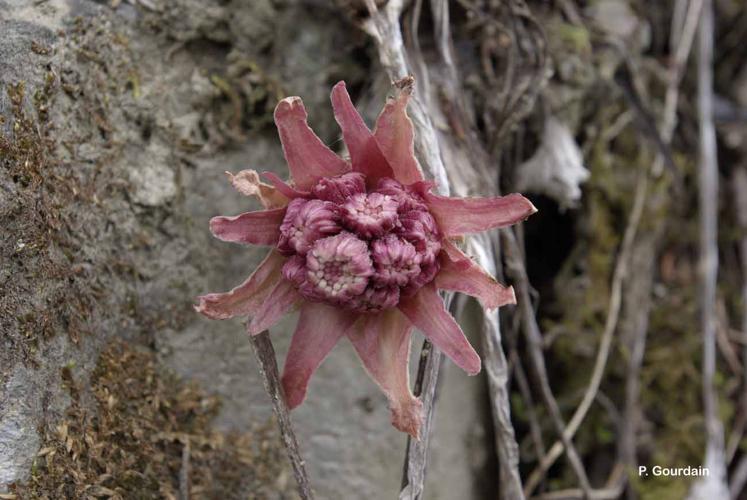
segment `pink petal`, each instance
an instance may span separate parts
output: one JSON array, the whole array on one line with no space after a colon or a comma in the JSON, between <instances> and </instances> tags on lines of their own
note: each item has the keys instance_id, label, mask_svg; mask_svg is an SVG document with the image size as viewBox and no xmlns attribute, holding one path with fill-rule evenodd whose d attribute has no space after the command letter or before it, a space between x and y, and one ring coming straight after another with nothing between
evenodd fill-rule
<instances>
[{"instance_id":1,"label":"pink petal","mask_svg":"<svg viewBox=\"0 0 747 500\"><path fill-rule=\"evenodd\" d=\"M321 303L307 302L302 306L296 330L292 338L289 350L285 361L282 378L282 383L287 404L291 410L300 405L305 398L310 378L331 350L356 319L356 315L341 309Z\"/></svg>"},{"instance_id":2,"label":"pink petal","mask_svg":"<svg viewBox=\"0 0 747 500\"><path fill-rule=\"evenodd\" d=\"M277 243L279 236L279 227L287 210L283 207L274 209L244 213L234 217L222 216L215 217L210 220L210 230L215 237L223 241L259 245L273 245Z\"/></svg>"},{"instance_id":3,"label":"pink petal","mask_svg":"<svg viewBox=\"0 0 747 500\"><path fill-rule=\"evenodd\" d=\"M436 288L444 290L458 291L477 298L485 309L494 309L503 305L516 303L515 295L512 287L506 287L499 283L470 258L459 250L454 244L447 240L442 240L443 249L440 260L441 268L434 281Z\"/></svg>"},{"instance_id":4,"label":"pink petal","mask_svg":"<svg viewBox=\"0 0 747 500\"><path fill-rule=\"evenodd\" d=\"M289 97L280 101L275 109L274 116L292 179L296 186L302 190L310 190L319 178L339 175L350 170L349 165L326 146L307 124L307 114L302 101L299 97Z\"/></svg>"},{"instance_id":5,"label":"pink petal","mask_svg":"<svg viewBox=\"0 0 747 500\"><path fill-rule=\"evenodd\" d=\"M443 301L432 283L423 287L412 297L401 301L398 307L416 328L422 332L427 338L458 366L464 370L470 375L476 375L480 370L481 362L479 357L465 337L460 327L444 307Z\"/></svg>"},{"instance_id":6,"label":"pink petal","mask_svg":"<svg viewBox=\"0 0 747 500\"><path fill-rule=\"evenodd\" d=\"M392 424L398 429L411 435L415 438L419 439L419 430L422 424L422 404L419 399L415 398L410 389L409 374L410 335L412 326L406 317L396 309L389 309L377 314L362 315L361 322L349 331L348 336L372 378L387 396L392 416Z\"/></svg>"},{"instance_id":7,"label":"pink petal","mask_svg":"<svg viewBox=\"0 0 747 500\"><path fill-rule=\"evenodd\" d=\"M292 283L286 279L282 279L277 282L275 286L263 302L254 315L248 327L248 333L253 336L268 329L278 322L282 317L297 305L301 298Z\"/></svg>"},{"instance_id":8,"label":"pink petal","mask_svg":"<svg viewBox=\"0 0 747 500\"><path fill-rule=\"evenodd\" d=\"M523 221L537 210L531 202L520 194L510 194L502 197L480 198L451 198L429 193L430 187L425 183L416 183L415 187L425 199L430 211L437 221L445 237L451 237L480 232L494 228L505 227Z\"/></svg>"},{"instance_id":9,"label":"pink petal","mask_svg":"<svg viewBox=\"0 0 747 500\"><path fill-rule=\"evenodd\" d=\"M333 87L331 97L335 118L341 128L344 140L350 153L353 171L361 172L366 176L368 185L374 185L379 178L386 177L394 178L394 172L380 149L373 135L352 103L344 82L340 82Z\"/></svg>"},{"instance_id":10,"label":"pink petal","mask_svg":"<svg viewBox=\"0 0 747 500\"><path fill-rule=\"evenodd\" d=\"M272 172L263 172L262 176L269 180L274 188L288 199L303 198L308 198L311 192L298 190L288 184L278 176Z\"/></svg>"},{"instance_id":11,"label":"pink petal","mask_svg":"<svg viewBox=\"0 0 747 500\"><path fill-rule=\"evenodd\" d=\"M424 179L414 154L414 139L413 124L406 112L406 107L413 87L409 86L400 90L397 98L389 99L377 120L374 135L380 149L393 169L395 179L404 184L410 184Z\"/></svg>"},{"instance_id":12,"label":"pink petal","mask_svg":"<svg viewBox=\"0 0 747 500\"><path fill-rule=\"evenodd\" d=\"M256 196L265 208L275 208L282 207L288 204L288 198L272 186L261 182L256 171L252 170L243 170L235 175L230 172L226 173L235 189L247 196Z\"/></svg>"},{"instance_id":13,"label":"pink petal","mask_svg":"<svg viewBox=\"0 0 747 500\"><path fill-rule=\"evenodd\" d=\"M282 277L281 268L286 259L273 249L265 258L245 282L228 292L208 294L197 298L199 303L194 306L197 311L206 316L213 319L227 319L233 317L253 314Z\"/></svg>"}]
</instances>

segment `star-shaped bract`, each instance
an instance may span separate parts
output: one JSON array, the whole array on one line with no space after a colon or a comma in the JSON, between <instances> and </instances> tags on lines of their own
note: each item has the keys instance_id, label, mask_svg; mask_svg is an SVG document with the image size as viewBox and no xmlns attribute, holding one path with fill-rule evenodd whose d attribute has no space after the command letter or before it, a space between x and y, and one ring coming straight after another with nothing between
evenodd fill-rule
<instances>
[{"instance_id":1,"label":"star-shaped bract","mask_svg":"<svg viewBox=\"0 0 747 500\"><path fill-rule=\"evenodd\" d=\"M266 209L230 217L215 217L209 222L212 233L223 241L274 247L246 281L229 292L201 296L195 309L214 320L249 315L248 333L255 335L271 327L285 314L300 308L299 320L284 365L282 383L288 406L293 409L304 401L311 376L341 337L349 338L369 374L387 396L394 427L417 438L422 424L422 404L410 391L408 368L411 330L415 327L469 375L479 373L481 361L437 292L449 289L476 297L487 310L515 302L513 290L497 282L452 243L464 235L520 222L537 210L520 194L488 198L450 198L431 193L433 184L424 180L414 153L412 123L406 112L411 87L404 87L387 102L372 133L351 102L343 81L332 89L332 106L350 156L349 161L332 152L308 126L306 109L298 96L280 100L274 115L292 180L288 184L270 172L263 174L270 184L262 183L256 171L244 170L230 179L241 193L258 197Z\"/></svg>"}]
</instances>

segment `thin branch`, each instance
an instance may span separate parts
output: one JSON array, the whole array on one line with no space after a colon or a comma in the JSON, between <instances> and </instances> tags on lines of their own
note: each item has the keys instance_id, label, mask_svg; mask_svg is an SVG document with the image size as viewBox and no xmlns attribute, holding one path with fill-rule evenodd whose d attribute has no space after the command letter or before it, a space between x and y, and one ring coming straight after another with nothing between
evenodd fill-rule
<instances>
[{"instance_id":1,"label":"thin branch","mask_svg":"<svg viewBox=\"0 0 747 500\"><path fill-rule=\"evenodd\" d=\"M713 74L712 70L713 48L713 8L710 0L706 1L700 21L698 70L698 106L700 122L700 153L699 186L701 299L703 340L703 394L707 432L708 448L713 452L723 448L722 428L718 417L714 381L716 362L716 344L715 339L716 321L716 286L718 263L717 228L718 174L716 138L712 115L713 103Z\"/></svg>"},{"instance_id":2,"label":"thin branch","mask_svg":"<svg viewBox=\"0 0 747 500\"><path fill-rule=\"evenodd\" d=\"M711 475L696 482L690 492L691 498L725 498L727 494L723 427L718 415L717 398L714 382L716 367L716 291L718 264L717 226L718 222L718 171L716 134L713 118L713 60L714 30L713 7L711 0L705 0L700 20L698 46L698 107L700 126L699 191L700 249L700 302L703 339L702 391L706 429L706 443L705 464Z\"/></svg>"},{"instance_id":3,"label":"thin branch","mask_svg":"<svg viewBox=\"0 0 747 500\"><path fill-rule=\"evenodd\" d=\"M512 365L514 378L526 406L527 419L529 424L531 438L534 446L537 459L539 459L545 455L546 451L546 446L542 435L542 431L535 407L534 399L531 392L527 375L523 367L517 350L513 347L510 352L509 358Z\"/></svg>"},{"instance_id":4,"label":"thin branch","mask_svg":"<svg viewBox=\"0 0 747 500\"><path fill-rule=\"evenodd\" d=\"M421 500L424 490L427 463L427 455L430 438L440 367L443 357L442 353L426 339L421 350L420 361L414 394L420 398L423 404L424 420L420 440L415 440L408 436L401 489L399 496L399 500Z\"/></svg>"},{"instance_id":5,"label":"thin branch","mask_svg":"<svg viewBox=\"0 0 747 500\"><path fill-rule=\"evenodd\" d=\"M662 139L668 145L671 141L674 130L677 122L676 117L677 106L679 98L679 88L693 44L700 16L703 6L703 0L678 0L675 6L675 14L673 18L669 46L674 55L669 70L665 101L664 115L661 130ZM663 155L658 154L652 170L656 176L661 172L665 159ZM687 10L683 7L687 3Z\"/></svg>"},{"instance_id":6,"label":"thin branch","mask_svg":"<svg viewBox=\"0 0 747 500\"><path fill-rule=\"evenodd\" d=\"M314 497L305 467L305 463L300 454L298 443L291 421L289 412L283 396L275 353L268 332L265 331L257 335L250 337L253 350L258 361L265 388L272 401L273 411L280 427L281 436L290 460L301 500L313 500Z\"/></svg>"},{"instance_id":7,"label":"thin branch","mask_svg":"<svg viewBox=\"0 0 747 500\"><path fill-rule=\"evenodd\" d=\"M645 205L648 182L648 172L641 172L636 188L633 208L625 231L619 257L616 262L612 282L609 308L605 324L590 381L583 398L573 415L566 429L563 430L563 439L571 441L587 414L596 396L606 367L613 338L618 322L622 299L622 286L627 273L634 240ZM564 441L556 441L526 482L525 493L529 496L539 483L544 474L563 452Z\"/></svg>"},{"instance_id":8,"label":"thin branch","mask_svg":"<svg viewBox=\"0 0 747 500\"><path fill-rule=\"evenodd\" d=\"M625 467L626 472L633 472L637 470L637 445L641 411L640 403L641 381L641 373L646 347L650 315L652 306L653 270L658 242L661 237L663 224L657 222L652 230L643 236L636 243L631 255L630 268L637 270L626 286L624 301L627 315L623 319L619 336L627 341L623 345L629 354L625 376L624 405L619 434L617 456L618 462ZM636 498L635 492L628 491L629 498ZM622 481L627 481L628 475L621 475Z\"/></svg>"},{"instance_id":9,"label":"thin branch","mask_svg":"<svg viewBox=\"0 0 747 500\"><path fill-rule=\"evenodd\" d=\"M501 343L501 335L498 310L485 312L483 319L482 338L484 351L483 355L484 365L487 374L495 435L495 443L499 461L500 489L501 497L506 500L520 500L524 498L519 470L519 452L510 415L510 398L508 386L509 369ZM495 275L496 269L491 240L485 233L473 237L469 242L478 264L490 274Z\"/></svg>"},{"instance_id":10,"label":"thin branch","mask_svg":"<svg viewBox=\"0 0 747 500\"><path fill-rule=\"evenodd\" d=\"M747 483L747 455L742 455L733 472L729 486L731 498L739 498L742 491Z\"/></svg>"},{"instance_id":11,"label":"thin branch","mask_svg":"<svg viewBox=\"0 0 747 500\"><path fill-rule=\"evenodd\" d=\"M520 251L513 232L508 229L502 229L500 233L506 259L506 269L514 284L517 291L517 300L521 317L522 329L527 341L530 359L536 376L540 384L540 392L547 407L556 430L562 441L562 448L565 448L567 456L582 489L587 497L591 495L591 489L586 472L574 444L565 431L565 424L557 402L550 386L542 350L542 336L537 323L530 296L528 279Z\"/></svg>"},{"instance_id":12,"label":"thin branch","mask_svg":"<svg viewBox=\"0 0 747 500\"><path fill-rule=\"evenodd\" d=\"M742 330L740 334L742 341L742 388L739 406L739 413L729 439L727 449L727 460L731 461L743 436L747 422L747 236L743 236L740 242L740 258L742 266ZM736 207L736 218L742 232L747 235L747 170L743 166L734 170L732 177L732 183ZM744 462L747 454L740 463ZM738 477L735 471L734 478ZM746 461L744 467L747 467ZM737 490L741 491L742 487Z\"/></svg>"},{"instance_id":13,"label":"thin branch","mask_svg":"<svg viewBox=\"0 0 747 500\"><path fill-rule=\"evenodd\" d=\"M666 142L670 142L676 123L676 115L680 84L694 40L699 18L703 7L703 0L690 0L682 27L681 32L676 32L673 28L670 43L670 50L675 53L669 71L669 75L665 100L665 109L661 135Z\"/></svg>"},{"instance_id":14,"label":"thin branch","mask_svg":"<svg viewBox=\"0 0 747 500\"><path fill-rule=\"evenodd\" d=\"M179 496L180 500L190 500L190 443L189 436L185 436L182 445L181 465L179 473Z\"/></svg>"}]
</instances>

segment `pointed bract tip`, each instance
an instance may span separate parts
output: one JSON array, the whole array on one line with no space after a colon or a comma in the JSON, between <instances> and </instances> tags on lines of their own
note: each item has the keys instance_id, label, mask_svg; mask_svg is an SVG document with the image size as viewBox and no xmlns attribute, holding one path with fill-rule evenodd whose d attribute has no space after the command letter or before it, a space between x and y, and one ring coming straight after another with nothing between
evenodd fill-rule
<instances>
[{"instance_id":1,"label":"pointed bract tip","mask_svg":"<svg viewBox=\"0 0 747 500\"><path fill-rule=\"evenodd\" d=\"M525 219L538 211L535 205L525 196L519 193L512 193L506 196L512 198L520 205L522 205L525 213Z\"/></svg>"},{"instance_id":2,"label":"pointed bract tip","mask_svg":"<svg viewBox=\"0 0 747 500\"><path fill-rule=\"evenodd\" d=\"M300 108L305 114L305 109L301 98L297 96L291 96L280 100L276 106L274 112L275 117L294 110L294 108Z\"/></svg>"},{"instance_id":3,"label":"pointed bract tip","mask_svg":"<svg viewBox=\"0 0 747 500\"><path fill-rule=\"evenodd\" d=\"M335 105L335 96L341 94L348 95L346 84L344 80L341 80L333 86L330 95L333 105L333 109Z\"/></svg>"},{"instance_id":4,"label":"pointed bract tip","mask_svg":"<svg viewBox=\"0 0 747 500\"><path fill-rule=\"evenodd\" d=\"M198 303L193 305L193 309L197 312L210 319L219 320L227 319L232 316L214 310L210 308L211 299L213 298L215 294L207 294L209 295L199 296L197 298Z\"/></svg>"},{"instance_id":5,"label":"pointed bract tip","mask_svg":"<svg viewBox=\"0 0 747 500\"><path fill-rule=\"evenodd\" d=\"M222 216L213 216L209 221L209 227L210 230L214 235L215 231L216 225L220 223Z\"/></svg>"},{"instance_id":6,"label":"pointed bract tip","mask_svg":"<svg viewBox=\"0 0 747 500\"><path fill-rule=\"evenodd\" d=\"M400 431L408 434L417 441L420 441L420 430L423 424L423 406L421 401L414 397L412 402L403 406L397 407L390 407L391 415L391 424Z\"/></svg>"},{"instance_id":7,"label":"pointed bract tip","mask_svg":"<svg viewBox=\"0 0 747 500\"><path fill-rule=\"evenodd\" d=\"M471 363L469 369L465 369L465 373L466 372L468 376L474 376L480 373L481 369L481 361L478 356L478 358L475 363Z\"/></svg>"},{"instance_id":8,"label":"pointed bract tip","mask_svg":"<svg viewBox=\"0 0 747 500\"><path fill-rule=\"evenodd\" d=\"M415 77L413 75L409 75L404 77L393 82L393 86L403 92L409 94L411 94L413 90L415 81Z\"/></svg>"},{"instance_id":9,"label":"pointed bract tip","mask_svg":"<svg viewBox=\"0 0 747 500\"><path fill-rule=\"evenodd\" d=\"M299 389L295 387L296 385L292 379L285 374L281 378L281 386L283 390L283 398L289 410L293 410L302 404L306 397L306 389Z\"/></svg>"}]
</instances>

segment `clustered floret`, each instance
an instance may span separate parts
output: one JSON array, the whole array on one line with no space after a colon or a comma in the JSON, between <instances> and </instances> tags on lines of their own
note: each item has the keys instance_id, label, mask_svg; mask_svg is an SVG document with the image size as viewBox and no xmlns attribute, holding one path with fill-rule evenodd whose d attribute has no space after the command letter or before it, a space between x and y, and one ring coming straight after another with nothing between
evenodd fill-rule
<instances>
[{"instance_id":1,"label":"clustered floret","mask_svg":"<svg viewBox=\"0 0 747 500\"><path fill-rule=\"evenodd\" d=\"M280 229L278 250L289 258L282 268L283 276L294 284L301 295L310 300L325 302L363 313L375 312L396 306L401 298L410 296L423 286L433 280L439 269L437 256L441 249L439 230L435 220L418 194L395 180L388 178L381 179L374 190L366 191L365 176L358 173L348 173L335 177L320 179L311 191L310 198L295 198L289 205Z\"/></svg>"}]
</instances>

